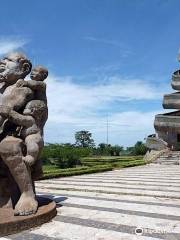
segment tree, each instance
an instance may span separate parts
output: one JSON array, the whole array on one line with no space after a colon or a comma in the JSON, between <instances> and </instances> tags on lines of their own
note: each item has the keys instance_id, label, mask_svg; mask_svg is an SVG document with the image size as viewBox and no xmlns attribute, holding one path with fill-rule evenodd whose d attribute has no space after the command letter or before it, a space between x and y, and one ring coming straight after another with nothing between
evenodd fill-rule
<instances>
[{"instance_id":1,"label":"tree","mask_svg":"<svg viewBox=\"0 0 180 240\"><path fill-rule=\"evenodd\" d=\"M87 147L94 147L95 144L93 138L92 140L92 135L89 131L81 130L83 131L79 131L75 133L75 137L76 143L75 143L76 145L84 148Z\"/></svg>"},{"instance_id":2,"label":"tree","mask_svg":"<svg viewBox=\"0 0 180 240\"><path fill-rule=\"evenodd\" d=\"M110 152L111 156L118 156L121 154L119 153L123 151L123 146L115 145L113 146L111 146Z\"/></svg>"},{"instance_id":3,"label":"tree","mask_svg":"<svg viewBox=\"0 0 180 240\"><path fill-rule=\"evenodd\" d=\"M143 155L147 152L147 148L143 142L142 141L138 141L134 146L133 150L133 154L138 155Z\"/></svg>"},{"instance_id":4,"label":"tree","mask_svg":"<svg viewBox=\"0 0 180 240\"><path fill-rule=\"evenodd\" d=\"M122 151L123 151L123 147L118 145L114 145L114 146L110 144L102 143L101 142L98 146L97 150L98 154L103 155L119 156Z\"/></svg>"},{"instance_id":5,"label":"tree","mask_svg":"<svg viewBox=\"0 0 180 240\"><path fill-rule=\"evenodd\" d=\"M97 151L99 155L106 155L104 156L111 154L109 152L111 151L109 150L111 146L110 144L102 143L100 143L97 148Z\"/></svg>"},{"instance_id":6,"label":"tree","mask_svg":"<svg viewBox=\"0 0 180 240\"><path fill-rule=\"evenodd\" d=\"M101 143L97 146L103 151L106 147L107 148L108 145L105 143Z\"/></svg>"}]
</instances>

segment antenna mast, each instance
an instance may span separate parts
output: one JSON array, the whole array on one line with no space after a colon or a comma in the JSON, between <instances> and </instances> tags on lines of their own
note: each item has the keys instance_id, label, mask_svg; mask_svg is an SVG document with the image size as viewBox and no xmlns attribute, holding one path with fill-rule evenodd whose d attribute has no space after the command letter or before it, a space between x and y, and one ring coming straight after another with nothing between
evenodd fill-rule
<instances>
[{"instance_id":1,"label":"antenna mast","mask_svg":"<svg viewBox=\"0 0 180 240\"><path fill-rule=\"evenodd\" d=\"M107 113L107 118L106 131L106 140L108 146L109 143L109 126L108 115Z\"/></svg>"}]
</instances>

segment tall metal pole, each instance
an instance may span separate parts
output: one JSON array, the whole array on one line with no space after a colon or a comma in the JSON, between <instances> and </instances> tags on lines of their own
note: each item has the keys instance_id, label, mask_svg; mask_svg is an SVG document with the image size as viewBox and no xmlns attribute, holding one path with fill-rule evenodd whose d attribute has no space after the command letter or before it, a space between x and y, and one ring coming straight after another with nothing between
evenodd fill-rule
<instances>
[{"instance_id":1,"label":"tall metal pole","mask_svg":"<svg viewBox=\"0 0 180 240\"><path fill-rule=\"evenodd\" d=\"M108 113L107 115L107 119L106 132L106 136L107 146L109 143L109 126L108 117Z\"/></svg>"}]
</instances>

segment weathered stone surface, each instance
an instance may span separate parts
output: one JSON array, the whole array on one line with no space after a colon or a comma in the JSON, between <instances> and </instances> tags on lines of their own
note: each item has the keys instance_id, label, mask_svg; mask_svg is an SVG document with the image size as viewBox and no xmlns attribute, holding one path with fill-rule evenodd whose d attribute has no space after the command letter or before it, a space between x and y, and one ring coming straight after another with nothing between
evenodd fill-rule
<instances>
[{"instance_id":1,"label":"weathered stone surface","mask_svg":"<svg viewBox=\"0 0 180 240\"><path fill-rule=\"evenodd\" d=\"M160 130L165 130L163 131L167 130L172 129L176 131L180 131L180 111L176 112L174 112L166 114L159 114L155 116L155 120L154 124L155 128L157 131Z\"/></svg>"},{"instance_id":2,"label":"weathered stone surface","mask_svg":"<svg viewBox=\"0 0 180 240\"><path fill-rule=\"evenodd\" d=\"M38 208L38 203L35 195L34 178L38 179L42 172L41 164L39 160L39 156L44 144L43 137L43 129L48 116L48 112L46 92L46 85L43 81L48 77L48 70L42 66L38 66L32 69L32 73L31 71L32 65L25 55L18 53L12 53L0 60L0 126L1 130L0 137L0 168L0 208L14 208L14 214L23 216L35 214ZM31 80L24 80L24 78L31 72Z\"/></svg>"},{"instance_id":3,"label":"weathered stone surface","mask_svg":"<svg viewBox=\"0 0 180 240\"><path fill-rule=\"evenodd\" d=\"M157 138L161 139L166 142L167 142L169 149L174 150L176 150L180 148L180 111L174 111L176 112L172 112L163 114L159 114L155 116L154 126L156 131L157 137ZM176 93L168 94L164 95L163 102L163 107L166 109L180 109L180 92L174 92ZM176 90L180 90L180 70L178 70L173 73L172 78L172 83L171 81L172 88ZM158 149L158 144L157 147Z\"/></svg>"},{"instance_id":4,"label":"weathered stone surface","mask_svg":"<svg viewBox=\"0 0 180 240\"><path fill-rule=\"evenodd\" d=\"M172 88L176 90L180 90L180 70L178 70L174 72L172 76L172 80L171 84Z\"/></svg>"},{"instance_id":5,"label":"weathered stone surface","mask_svg":"<svg viewBox=\"0 0 180 240\"><path fill-rule=\"evenodd\" d=\"M150 149L159 151L167 148L167 142L163 141L163 140L156 137L148 137L146 140L146 146Z\"/></svg>"},{"instance_id":6,"label":"weathered stone surface","mask_svg":"<svg viewBox=\"0 0 180 240\"><path fill-rule=\"evenodd\" d=\"M163 108L166 109L180 109L180 92L175 92L177 93L168 94L164 95L163 102Z\"/></svg>"}]
</instances>

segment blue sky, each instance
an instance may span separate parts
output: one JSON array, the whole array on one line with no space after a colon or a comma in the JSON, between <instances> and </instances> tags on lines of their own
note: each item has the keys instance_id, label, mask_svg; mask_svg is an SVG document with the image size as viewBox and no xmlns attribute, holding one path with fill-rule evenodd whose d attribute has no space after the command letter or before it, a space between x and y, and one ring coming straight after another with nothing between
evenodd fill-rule
<instances>
[{"instance_id":1,"label":"blue sky","mask_svg":"<svg viewBox=\"0 0 180 240\"><path fill-rule=\"evenodd\" d=\"M33 64L41 64L47 66L50 74L47 83L48 88L49 118L45 130L45 142L74 142L74 131L86 129L92 132L94 138L97 143L106 141L106 119L107 113L109 120L109 143L130 146L153 132L153 121L155 113L162 112L162 100L163 94L172 92L170 85L171 76L173 71L178 68L177 53L180 46L180 32L178 26L180 19L179 9L180 5L179 0L135 0L131 1L111 0L68 0L38 1L32 0L27 4L23 1L2 1L0 20L1 24L0 41L0 56L12 50L19 50L25 52L32 60Z\"/></svg>"}]
</instances>

